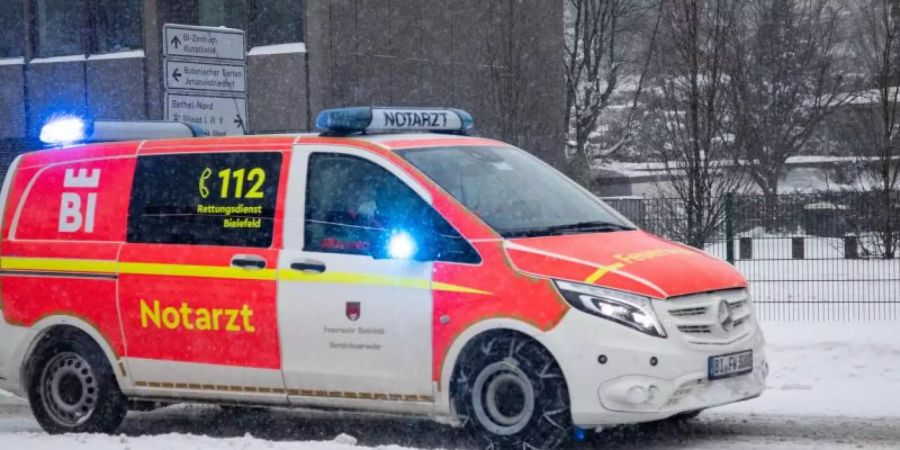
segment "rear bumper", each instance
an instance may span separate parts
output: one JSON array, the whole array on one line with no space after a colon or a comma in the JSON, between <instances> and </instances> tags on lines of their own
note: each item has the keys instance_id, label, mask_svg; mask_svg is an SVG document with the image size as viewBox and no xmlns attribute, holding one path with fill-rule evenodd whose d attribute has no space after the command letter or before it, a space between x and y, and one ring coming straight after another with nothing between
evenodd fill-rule
<instances>
[{"instance_id":1,"label":"rear bumper","mask_svg":"<svg viewBox=\"0 0 900 450\"><path fill-rule=\"evenodd\" d=\"M19 396L25 397L26 393L21 377L23 363L33 332L28 328L11 325L0 317L0 389L10 392Z\"/></svg>"},{"instance_id":2,"label":"rear bumper","mask_svg":"<svg viewBox=\"0 0 900 450\"><path fill-rule=\"evenodd\" d=\"M565 375L570 394L570 404L574 423L584 428L658 420L682 413L736 402L757 397L763 392L768 370L762 333L758 328L735 342L725 345L699 345L690 343L677 334L663 340L572 309L558 326L540 338L555 356ZM707 374L708 357L753 349L753 369L751 373L731 378L709 381Z\"/></svg>"}]
</instances>

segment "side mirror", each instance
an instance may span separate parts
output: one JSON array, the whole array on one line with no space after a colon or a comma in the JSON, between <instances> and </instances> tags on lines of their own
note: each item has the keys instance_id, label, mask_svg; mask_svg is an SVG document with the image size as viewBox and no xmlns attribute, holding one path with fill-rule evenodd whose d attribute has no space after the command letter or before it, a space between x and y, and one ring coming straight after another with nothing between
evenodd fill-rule
<instances>
[{"instance_id":1,"label":"side mirror","mask_svg":"<svg viewBox=\"0 0 900 450\"><path fill-rule=\"evenodd\" d=\"M430 239L416 239L413 234L403 230L379 233L372 246L372 257L377 260L384 259L427 261L434 261L437 257L435 249Z\"/></svg>"}]
</instances>

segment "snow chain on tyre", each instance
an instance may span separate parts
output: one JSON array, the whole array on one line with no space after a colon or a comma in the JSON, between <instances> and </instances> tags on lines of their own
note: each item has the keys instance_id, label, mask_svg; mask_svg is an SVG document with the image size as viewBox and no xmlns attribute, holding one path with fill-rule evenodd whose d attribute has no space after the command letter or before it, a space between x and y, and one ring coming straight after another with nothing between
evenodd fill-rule
<instances>
[{"instance_id":1,"label":"snow chain on tyre","mask_svg":"<svg viewBox=\"0 0 900 450\"><path fill-rule=\"evenodd\" d=\"M453 379L453 402L459 418L470 432L488 449L547 449L556 447L566 440L571 428L571 419L568 391L564 377L555 360L539 343L523 335L515 334L498 334L477 340L467 346L460 358Z\"/></svg>"},{"instance_id":2,"label":"snow chain on tyre","mask_svg":"<svg viewBox=\"0 0 900 450\"><path fill-rule=\"evenodd\" d=\"M28 395L32 411L42 428L49 433L112 433L119 427L127 412L127 402L120 390L112 369L101 349L87 337L77 334L64 337L51 337L40 343L34 354L34 363L29 382Z\"/></svg>"}]
</instances>

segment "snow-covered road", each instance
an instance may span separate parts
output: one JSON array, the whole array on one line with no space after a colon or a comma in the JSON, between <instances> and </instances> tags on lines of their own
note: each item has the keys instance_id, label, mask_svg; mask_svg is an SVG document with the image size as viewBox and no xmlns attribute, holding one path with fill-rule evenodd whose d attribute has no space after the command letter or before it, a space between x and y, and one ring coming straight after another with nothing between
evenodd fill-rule
<instances>
[{"instance_id":1,"label":"snow-covered road","mask_svg":"<svg viewBox=\"0 0 900 450\"><path fill-rule=\"evenodd\" d=\"M573 443L569 448L652 449L854 449L859 448L900 449L900 343L895 322L849 323L813 324L765 323L771 372L767 393L758 399L705 412L698 420L681 425L659 424L614 428L589 437L585 443ZM0 395L0 449L70 450L91 449L103 450L264 449L329 450L373 448L475 448L461 431L423 420L386 416L279 410L244 416L231 416L212 406L180 405L148 413L132 413L117 436L49 436L41 432L24 401Z\"/></svg>"},{"instance_id":2,"label":"snow-covered road","mask_svg":"<svg viewBox=\"0 0 900 450\"><path fill-rule=\"evenodd\" d=\"M249 449L298 450L320 450L428 448L465 449L476 445L458 431L425 420L349 415L338 417L321 413L277 410L248 418L232 417L212 407L182 407L130 415L118 436L49 436L39 431L26 405L0 407L0 448L31 450L182 450L190 449L213 450ZM866 418L798 416L720 412L711 412L692 422L680 425L654 424L613 429L589 437L587 441L570 445L572 449L604 448L609 449L723 449L740 450L763 449L900 449L900 422L895 418Z\"/></svg>"}]
</instances>

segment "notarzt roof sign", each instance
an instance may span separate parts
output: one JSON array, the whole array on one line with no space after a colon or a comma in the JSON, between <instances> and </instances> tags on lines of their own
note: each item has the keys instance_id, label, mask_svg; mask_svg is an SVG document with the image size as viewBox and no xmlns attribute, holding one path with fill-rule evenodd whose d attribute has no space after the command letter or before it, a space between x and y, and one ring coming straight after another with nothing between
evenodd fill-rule
<instances>
[{"instance_id":1,"label":"notarzt roof sign","mask_svg":"<svg viewBox=\"0 0 900 450\"><path fill-rule=\"evenodd\" d=\"M398 131L437 131L463 133L471 129L473 122L471 115L465 111L449 108L398 108L358 107L325 110L318 116L316 124L317 128L335 133L385 132Z\"/></svg>"},{"instance_id":2,"label":"notarzt roof sign","mask_svg":"<svg viewBox=\"0 0 900 450\"><path fill-rule=\"evenodd\" d=\"M245 33L241 30L225 28L192 26L169 24L165 24L163 34L165 56L177 56L195 58L241 61L246 60L245 49Z\"/></svg>"}]
</instances>

